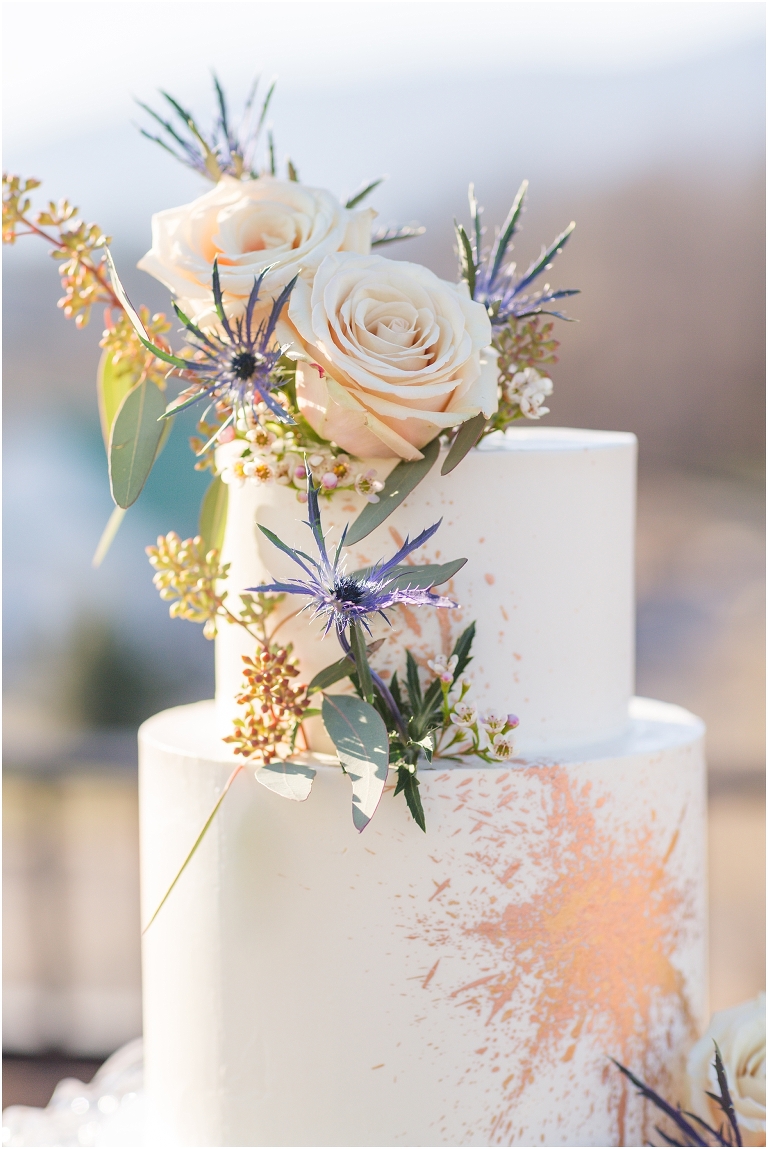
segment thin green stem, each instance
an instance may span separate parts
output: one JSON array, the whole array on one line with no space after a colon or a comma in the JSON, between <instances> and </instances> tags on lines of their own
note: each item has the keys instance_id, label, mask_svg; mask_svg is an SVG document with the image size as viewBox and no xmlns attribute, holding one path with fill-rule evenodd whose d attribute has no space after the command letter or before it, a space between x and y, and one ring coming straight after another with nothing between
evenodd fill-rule
<instances>
[{"instance_id":1,"label":"thin green stem","mask_svg":"<svg viewBox=\"0 0 768 1149\"><path fill-rule=\"evenodd\" d=\"M232 784L238 775L244 768L244 763L236 766L226 783L213 808L190 850L177 873L151 917L142 931L142 936L146 933L156 918L202 841Z\"/></svg>"}]
</instances>

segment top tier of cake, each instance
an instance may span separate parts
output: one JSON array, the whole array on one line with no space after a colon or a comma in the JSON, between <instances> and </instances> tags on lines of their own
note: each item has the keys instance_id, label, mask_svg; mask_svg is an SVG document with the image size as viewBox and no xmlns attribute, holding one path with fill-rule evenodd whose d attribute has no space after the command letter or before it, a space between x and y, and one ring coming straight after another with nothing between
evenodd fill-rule
<instances>
[{"instance_id":1,"label":"top tier of cake","mask_svg":"<svg viewBox=\"0 0 768 1149\"><path fill-rule=\"evenodd\" d=\"M513 428L487 437L449 476L441 477L439 463L397 510L369 536L348 551L347 570L354 571L390 555L402 541L442 518L441 530L412 558L417 564L467 557L467 565L439 591L458 602L460 610L395 608L389 625L377 620L374 636L388 638L373 660L383 677L404 666L407 647L422 665L437 653L449 654L457 635L473 620L478 624L469 673L474 688L467 701L519 715L518 747L522 754L548 754L613 739L626 729L634 675L634 535L636 440L632 434L548 428ZM231 564L228 589L232 598L248 586L297 575L297 568L262 535L256 524L267 526L291 546L311 551L312 539L305 522L306 510L290 487L250 482L231 487L223 560ZM240 627L228 626L216 640L217 710L221 727L229 727L241 681L241 655L251 653L252 643ZM333 633L323 639L321 626L303 613L284 622L279 640L293 643L305 680L341 656ZM340 491L321 504L324 527L332 542L365 505L358 495ZM309 737L313 750L331 749L316 718ZM290 598L278 607L277 621L293 613L302 600ZM394 466L393 460L370 460L382 478Z\"/></svg>"}]
</instances>

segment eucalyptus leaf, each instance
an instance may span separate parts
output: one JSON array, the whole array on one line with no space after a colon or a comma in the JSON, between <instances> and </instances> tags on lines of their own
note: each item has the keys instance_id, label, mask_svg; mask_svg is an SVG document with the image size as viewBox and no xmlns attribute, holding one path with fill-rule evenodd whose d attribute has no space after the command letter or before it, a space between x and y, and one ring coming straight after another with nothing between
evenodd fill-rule
<instances>
[{"instance_id":1,"label":"eucalyptus leaf","mask_svg":"<svg viewBox=\"0 0 768 1149\"><path fill-rule=\"evenodd\" d=\"M146 380L130 390L123 399L112 425L108 447L110 484L113 497L117 505L125 509L134 503L143 489L154 462L163 437L164 425L159 421L165 410L165 401L161 391L153 382Z\"/></svg>"},{"instance_id":2,"label":"eucalyptus leaf","mask_svg":"<svg viewBox=\"0 0 768 1149\"><path fill-rule=\"evenodd\" d=\"M307 687L308 694L323 690L356 672L355 662L348 655L340 660L328 666L316 674ZM369 656L377 651L384 643L386 639L379 639L367 645L366 652Z\"/></svg>"},{"instance_id":3,"label":"eucalyptus leaf","mask_svg":"<svg viewBox=\"0 0 768 1149\"><path fill-rule=\"evenodd\" d=\"M208 550L213 549L221 552L223 545L227 519L228 503L228 487L218 475L213 479L204 496L201 507L199 522L199 533L203 539Z\"/></svg>"},{"instance_id":4,"label":"eucalyptus leaf","mask_svg":"<svg viewBox=\"0 0 768 1149\"><path fill-rule=\"evenodd\" d=\"M105 350L100 359L97 376L97 389L98 405L101 427L105 448L109 447L110 432L117 412L124 398L133 385L133 374L129 365L124 361L115 365L112 352Z\"/></svg>"},{"instance_id":5,"label":"eucalyptus leaf","mask_svg":"<svg viewBox=\"0 0 768 1149\"><path fill-rule=\"evenodd\" d=\"M309 796L316 771L305 765L284 761L276 760L261 767L255 772L256 780L268 789L282 797L296 801L303 801Z\"/></svg>"},{"instance_id":6,"label":"eucalyptus leaf","mask_svg":"<svg viewBox=\"0 0 768 1149\"><path fill-rule=\"evenodd\" d=\"M402 460L393 470L387 478L383 489L380 493L378 503L368 503L349 529L345 540L347 546L354 545L366 537L388 517L405 499L430 471L438 457L440 448L439 437L435 439L422 449L423 458L415 461Z\"/></svg>"},{"instance_id":7,"label":"eucalyptus leaf","mask_svg":"<svg viewBox=\"0 0 768 1149\"><path fill-rule=\"evenodd\" d=\"M326 729L336 748L340 761L352 781L353 801L353 822L359 833L367 826L379 803L388 776L389 740L384 721L373 706L357 697L340 695L334 696L326 695L323 700L322 715Z\"/></svg>"},{"instance_id":8,"label":"eucalyptus leaf","mask_svg":"<svg viewBox=\"0 0 768 1149\"><path fill-rule=\"evenodd\" d=\"M441 474L445 476L451 472L477 443L485 430L486 416L481 412L461 425L441 469Z\"/></svg>"}]
</instances>

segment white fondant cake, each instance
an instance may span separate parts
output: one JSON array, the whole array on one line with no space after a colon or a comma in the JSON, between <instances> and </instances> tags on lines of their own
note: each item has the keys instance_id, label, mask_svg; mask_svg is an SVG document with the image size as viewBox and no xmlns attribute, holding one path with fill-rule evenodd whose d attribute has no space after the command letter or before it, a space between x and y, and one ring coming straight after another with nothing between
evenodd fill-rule
<instances>
[{"instance_id":1,"label":"white fondant cake","mask_svg":"<svg viewBox=\"0 0 768 1149\"><path fill-rule=\"evenodd\" d=\"M388 640L375 657L375 667L389 673L403 666L407 646L422 664L439 652L448 655L458 634L474 619L478 625L473 650L471 700L480 707L497 706L520 716L517 744L522 752L554 751L598 742L623 733L634 682L634 530L636 439L630 434L550 428L521 428L490 436L448 476L441 476L439 463L385 522L349 551L348 568L352 572L394 552L402 541L442 518L439 532L412 558L414 562L442 562L466 556L467 566L439 590L461 604L457 612L398 609L392 613L392 626L377 620L373 633ZM295 565L266 539L256 524L270 528L291 546L311 550L312 539L294 487L246 482L241 488L232 484L223 560L230 563L228 590L234 598L245 588L298 574ZM242 678L242 655L251 655L253 644L239 627L223 627L216 641L216 698L221 731L229 733ZM309 626L306 612L281 626L281 642L291 641L306 681L342 655L333 634L323 639L321 620ZM365 505L362 497L342 491L320 505L325 529L333 543ZM310 728L312 749L331 750L318 719ZM278 620L295 613L302 600L288 599L279 607ZM395 462L371 459L383 475ZM223 449L242 451L243 442Z\"/></svg>"},{"instance_id":2,"label":"white fondant cake","mask_svg":"<svg viewBox=\"0 0 768 1149\"><path fill-rule=\"evenodd\" d=\"M374 818L362 836L351 825L351 788L315 725L311 737L317 775L308 801L286 802L242 773L144 940L146 1084L157 1145L642 1145L653 1122L608 1059L613 1056L674 1095L676 1072L705 1018L705 781L701 722L677 708L631 698L633 673L634 436L601 432L526 428L489 438L447 478L434 471L383 525L351 551L349 570L368 565L442 516L442 529L413 561L470 560L443 591L461 603L461 611L393 612L393 628L373 664L389 672L402 665L406 645L421 662L449 647L472 619L479 625L469 672L476 702L518 713L520 757L502 764L439 762L418 770L428 832L420 832L394 788L394 773ZM144 920L149 919L208 816L236 761L224 743L247 643L233 626L217 638L217 700L159 714L142 727L140 777ZM230 562L229 593L295 573L256 528L265 524L291 545L309 547L305 510L289 487L249 484L232 488L223 559ZM280 639L293 642L304 680L339 657L338 645L285 601ZM343 492L322 507L332 536L360 511L362 500Z\"/></svg>"}]
</instances>

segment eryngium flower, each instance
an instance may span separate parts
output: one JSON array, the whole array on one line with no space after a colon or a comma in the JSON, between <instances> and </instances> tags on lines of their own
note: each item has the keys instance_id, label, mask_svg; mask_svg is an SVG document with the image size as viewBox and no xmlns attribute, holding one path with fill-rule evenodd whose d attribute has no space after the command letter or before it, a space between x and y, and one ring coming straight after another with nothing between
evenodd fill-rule
<instances>
[{"instance_id":1,"label":"eryngium flower","mask_svg":"<svg viewBox=\"0 0 768 1149\"><path fill-rule=\"evenodd\" d=\"M214 73L213 79L218 109L218 117L211 132L207 136L194 120L193 116L165 91L161 94L179 121L178 125L166 120L146 104L138 101L140 107L151 116L164 132L165 136L152 134L140 127L141 134L157 143L182 163L216 183L224 173L238 179L257 178L256 153L265 118L274 89L274 82L269 89L258 113L255 104L258 80L254 84L249 95L240 124L236 128L231 121L223 89Z\"/></svg>"},{"instance_id":2,"label":"eryngium flower","mask_svg":"<svg viewBox=\"0 0 768 1149\"><path fill-rule=\"evenodd\" d=\"M483 252L482 241L481 211L471 185L469 198L472 221L472 239L468 237L463 227L457 225L462 276L467 280L472 298L484 304L493 326L501 326L511 318L519 319L535 315L546 314L565 319L569 318L563 311L548 309L548 305L560 299L580 293L577 289L552 289L548 283L540 290L533 290L533 283L545 270L549 270L555 257L562 251L575 226L574 221L534 260L522 274L518 274L516 262L505 262L513 237L517 232L529 182L523 181L508 215L490 252Z\"/></svg>"},{"instance_id":3,"label":"eryngium flower","mask_svg":"<svg viewBox=\"0 0 768 1149\"><path fill-rule=\"evenodd\" d=\"M255 417L257 404L264 403L278 420L293 425L294 419L273 397L270 390L277 384L272 374L281 355L281 348L274 343L275 328L280 314L298 278L293 278L273 302L269 316L253 330L253 316L266 271L256 277L244 314L236 319L228 318L224 309L217 262L214 260L212 285L215 308L221 325L220 332L200 329L172 302L177 315L186 328L188 341L196 356L185 362L182 374L197 376L191 388L181 394L168 413L174 413L206 398L213 402L224 402L233 412L221 429L249 408Z\"/></svg>"},{"instance_id":4,"label":"eryngium flower","mask_svg":"<svg viewBox=\"0 0 768 1149\"><path fill-rule=\"evenodd\" d=\"M368 618L376 613L388 621L386 610L398 604L452 608L457 605L450 599L433 594L429 589L404 585L404 573L397 565L431 538L439 528L441 520L425 530L412 540L408 539L392 558L378 563L364 572L347 573L341 555L346 535L346 527L332 560L327 553L318 502L318 490L308 477L307 490L309 519L306 524L312 531L319 556L318 561L303 552L292 549L267 528L260 526L262 533L300 567L306 577L248 589L252 591L283 593L304 596L308 599L304 609L313 609L313 616L326 619L325 634L333 627L346 650L345 629L359 622L370 633Z\"/></svg>"}]
</instances>

